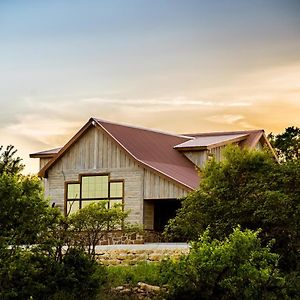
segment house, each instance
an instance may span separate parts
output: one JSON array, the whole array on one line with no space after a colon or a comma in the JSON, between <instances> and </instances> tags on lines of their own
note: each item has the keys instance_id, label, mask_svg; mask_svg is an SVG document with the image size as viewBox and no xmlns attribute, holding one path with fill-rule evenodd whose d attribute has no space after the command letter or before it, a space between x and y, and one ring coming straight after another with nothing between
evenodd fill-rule
<instances>
[{"instance_id":1,"label":"house","mask_svg":"<svg viewBox=\"0 0 300 300\"><path fill-rule=\"evenodd\" d=\"M44 181L45 194L50 197L52 201L66 213L71 213L85 206L94 201L108 200L108 206L121 202L126 210L130 210L129 221L133 223L143 224L145 229L161 231L168 219L174 216L176 210L179 206L178 199L197 189L200 180L198 171L212 154L218 160L222 159L222 151L227 144L235 144L245 147L260 149L266 145L273 151L265 135L263 130L185 134L173 134L132 126L118 124L102 120L91 118L63 147L30 154L30 158L40 158L40 170L38 174Z\"/></svg>"}]
</instances>

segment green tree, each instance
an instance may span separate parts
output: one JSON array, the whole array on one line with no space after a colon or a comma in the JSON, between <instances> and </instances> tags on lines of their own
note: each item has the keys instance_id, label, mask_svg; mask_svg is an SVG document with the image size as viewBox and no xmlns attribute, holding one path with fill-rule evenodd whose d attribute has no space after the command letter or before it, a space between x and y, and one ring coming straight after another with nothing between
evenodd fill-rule
<instances>
[{"instance_id":1,"label":"green tree","mask_svg":"<svg viewBox=\"0 0 300 300\"><path fill-rule=\"evenodd\" d=\"M100 202L95 202L79 210L73 214L69 217L75 234L79 241L82 246L87 248L88 253L93 256L95 255L95 248L107 232L122 228L125 219L129 213L123 211L121 205L116 205L111 208L107 208L107 202L103 201L98 201Z\"/></svg>"},{"instance_id":2,"label":"green tree","mask_svg":"<svg viewBox=\"0 0 300 300\"><path fill-rule=\"evenodd\" d=\"M299 239L300 221L300 162L294 161L280 165L266 153L261 151L253 151L236 147L228 147L224 153L224 160L220 162L213 160L208 163L203 171L199 190L188 195L182 202L182 207L175 218L171 220L166 228L166 235L179 239L196 240L209 225L213 237L222 239L230 234L235 226L240 224L243 229L248 228L254 230L262 227L261 238L266 245L270 240L275 239L274 250L281 256L280 264L283 269L297 269L299 260Z\"/></svg>"},{"instance_id":3,"label":"green tree","mask_svg":"<svg viewBox=\"0 0 300 300\"><path fill-rule=\"evenodd\" d=\"M285 279L280 274L277 264L279 256L270 251L270 246L263 247L257 233L249 230L242 231L237 227L229 237L221 241L211 238L207 229L200 239L192 244L190 252L187 256L183 256L177 261L170 260L163 262L162 269L162 274L167 282L170 289L169 299L186 299L190 300L197 299L228 299L232 300L237 299L290 299L287 294L285 286Z\"/></svg>"},{"instance_id":4,"label":"green tree","mask_svg":"<svg viewBox=\"0 0 300 300\"><path fill-rule=\"evenodd\" d=\"M5 151L3 146L0 146L0 175L4 173L13 174L18 174L23 170L25 166L20 162L23 160L19 157L15 157L15 155L17 151L12 145L8 145L5 149Z\"/></svg>"},{"instance_id":5,"label":"green tree","mask_svg":"<svg viewBox=\"0 0 300 300\"><path fill-rule=\"evenodd\" d=\"M284 161L288 160L299 159L300 157L300 128L292 126L285 129L286 130L282 133L277 135L270 133L268 137L272 145L275 149L280 159Z\"/></svg>"},{"instance_id":6,"label":"green tree","mask_svg":"<svg viewBox=\"0 0 300 300\"><path fill-rule=\"evenodd\" d=\"M12 245L28 244L37 242L42 232L46 230L51 223L50 212L56 211L49 207L48 201L44 199L39 178L32 176L22 176L5 173L0 176L0 238L5 239Z\"/></svg>"},{"instance_id":7,"label":"green tree","mask_svg":"<svg viewBox=\"0 0 300 300\"><path fill-rule=\"evenodd\" d=\"M106 277L106 269L98 265L96 261L75 243L73 239L73 232L70 228L70 220L62 215L58 209L49 206L48 200L44 198L40 180L34 176L25 176L21 174L20 160L13 157L15 152L11 146L1 157L0 164L2 168L0 174L0 299L57 299L93 299Z\"/></svg>"}]
</instances>

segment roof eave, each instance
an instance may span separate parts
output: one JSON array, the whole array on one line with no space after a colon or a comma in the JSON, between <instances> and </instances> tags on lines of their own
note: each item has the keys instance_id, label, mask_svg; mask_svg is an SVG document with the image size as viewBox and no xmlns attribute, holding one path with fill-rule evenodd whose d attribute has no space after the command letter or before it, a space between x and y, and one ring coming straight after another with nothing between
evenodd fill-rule
<instances>
[{"instance_id":1,"label":"roof eave","mask_svg":"<svg viewBox=\"0 0 300 300\"><path fill-rule=\"evenodd\" d=\"M33 158L52 158L57 155L55 154L39 154L33 153L28 155L30 156L28 157Z\"/></svg>"},{"instance_id":2,"label":"roof eave","mask_svg":"<svg viewBox=\"0 0 300 300\"><path fill-rule=\"evenodd\" d=\"M95 124L92 122L95 122L93 118L90 118L86 124L69 140L69 142L64 145L59 151L56 156L55 156L38 172L38 176L41 177L47 177L47 173L50 167L66 152L69 147L75 143L88 128Z\"/></svg>"}]
</instances>

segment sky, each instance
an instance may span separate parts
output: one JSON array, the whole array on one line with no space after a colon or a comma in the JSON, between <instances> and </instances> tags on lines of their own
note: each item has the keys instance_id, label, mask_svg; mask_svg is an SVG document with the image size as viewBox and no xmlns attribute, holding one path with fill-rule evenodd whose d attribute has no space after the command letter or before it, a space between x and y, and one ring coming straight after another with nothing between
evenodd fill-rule
<instances>
[{"instance_id":1,"label":"sky","mask_svg":"<svg viewBox=\"0 0 300 300\"><path fill-rule=\"evenodd\" d=\"M36 173L38 169L38 159L30 159L28 154L64 145L90 117L178 133L252 129L263 128L267 132L279 133L289 126L300 126L300 0L290 0L109 0L0 0L0 145L14 144L26 165L25 172Z\"/></svg>"}]
</instances>

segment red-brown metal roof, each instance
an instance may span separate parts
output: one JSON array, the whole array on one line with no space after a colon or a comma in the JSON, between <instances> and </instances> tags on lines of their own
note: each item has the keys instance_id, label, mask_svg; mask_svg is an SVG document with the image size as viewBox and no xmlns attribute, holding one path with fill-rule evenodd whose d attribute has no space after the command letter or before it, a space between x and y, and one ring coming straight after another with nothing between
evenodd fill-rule
<instances>
[{"instance_id":1,"label":"red-brown metal roof","mask_svg":"<svg viewBox=\"0 0 300 300\"><path fill-rule=\"evenodd\" d=\"M199 177L194 164L183 155L173 148L176 144L177 145L190 139L179 135L175 135L147 129L117 124L97 119L94 120L109 133L114 140L115 140L138 161L181 184L193 189L197 188L199 184Z\"/></svg>"},{"instance_id":2,"label":"red-brown metal roof","mask_svg":"<svg viewBox=\"0 0 300 300\"><path fill-rule=\"evenodd\" d=\"M143 166L157 172L162 175L188 188L193 189L197 188L200 180L195 165L181 153L178 151L183 149L178 146L186 144L208 146L228 141L238 139L241 146L246 146L253 148L260 139L266 140L267 145L272 149L265 136L263 130L203 133L178 135L142 128L126 125L122 125L94 118L91 118L69 142L64 147L43 151L29 155L32 157L44 157L51 154L53 158L40 170L39 176L46 176L48 170L68 149L74 143L79 139L90 126L95 125L100 127L126 151L134 159ZM179 147L177 150L173 148Z\"/></svg>"},{"instance_id":3,"label":"red-brown metal roof","mask_svg":"<svg viewBox=\"0 0 300 300\"><path fill-rule=\"evenodd\" d=\"M227 134L229 135L224 135L204 136L199 136L175 146L174 148L179 150L181 149L192 148L190 149L197 148L205 148L217 145L224 144L234 141L246 139L247 135L249 134Z\"/></svg>"},{"instance_id":4,"label":"red-brown metal roof","mask_svg":"<svg viewBox=\"0 0 300 300\"><path fill-rule=\"evenodd\" d=\"M30 157L32 158L47 157L45 156L49 157L53 157L58 153L61 148L61 147L57 148L47 150L34 153L30 154Z\"/></svg>"}]
</instances>

